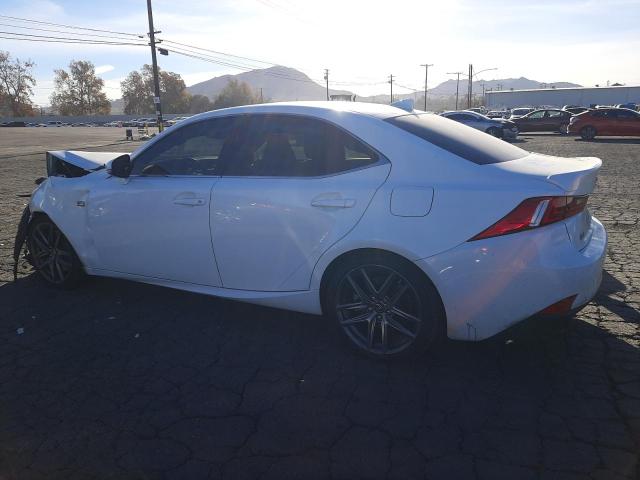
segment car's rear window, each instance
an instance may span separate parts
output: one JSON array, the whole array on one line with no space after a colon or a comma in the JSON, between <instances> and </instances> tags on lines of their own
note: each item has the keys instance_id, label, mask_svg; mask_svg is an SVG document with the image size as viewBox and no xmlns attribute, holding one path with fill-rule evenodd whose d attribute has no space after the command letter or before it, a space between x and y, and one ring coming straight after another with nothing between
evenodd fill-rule
<instances>
[{"instance_id":1,"label":"car's rear window","mask_svg":"<svg viewBox=\"0 0 640 480\"><path fill-rule=\"evenodd\" d=\"M491 164L509 161L521 158L529 154L526 151L488 134L434 114L410 114L386 119L385 121L443 149L476 164Z\"/></svg>"}]
</instances>

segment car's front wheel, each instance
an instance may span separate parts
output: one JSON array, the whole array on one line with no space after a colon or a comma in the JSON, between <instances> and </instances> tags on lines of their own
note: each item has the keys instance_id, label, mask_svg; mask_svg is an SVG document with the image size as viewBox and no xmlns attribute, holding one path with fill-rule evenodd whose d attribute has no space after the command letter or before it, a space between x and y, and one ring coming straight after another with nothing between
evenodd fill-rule
<instances>
[{"instance_id":1,"label":"car's front wheel","mask_svg":"<svg viewBox=\"0 0 640 480\"><path fill-rule=\"evenodd\" d=\"M30 259L34 267L41 277L49 284L61 288L73 288L84 274L82 265L69 241L55 224L48 217L40 216L34 219L29 227L29 232L27 242Z\"/></svg>"},{"instance_id":2,"label":"car's front wheel","mask_svg":"<svg viewBox=\"0 0 640 480\"><path fill-rule=\"evenodd\" d=\"M370 356L387 359L408 356L424 351L443 336L445 319L439 296L433 285L416 267L401 259L382 253L351 257L340 265L330 274L325 291L323 306L325 314L331 319L351 345L361 352Z\"/></svg>"},{"instance_id":3,"label":"car's front wheel","mask_svg":"<svg viewBox=\"0 0 640 480\"><path fill-rule=\"evenodd\" d=\"M596 129L592 126L584 126L580 131L581 138L584 140L590 140L594 139L597 133Z\"/></svg>"},{"instance_id":4,"label":"car's front wheel","mask_svg":"<svg viewBox=\"0 0 640 480\"><path fill-rule=\"evenodd\" d=\"M487 129L486 133L493 136L497 138L502 138L503 134L502 130L499 128L495 127L491 127Z\"/></svg>"}]
</instances>

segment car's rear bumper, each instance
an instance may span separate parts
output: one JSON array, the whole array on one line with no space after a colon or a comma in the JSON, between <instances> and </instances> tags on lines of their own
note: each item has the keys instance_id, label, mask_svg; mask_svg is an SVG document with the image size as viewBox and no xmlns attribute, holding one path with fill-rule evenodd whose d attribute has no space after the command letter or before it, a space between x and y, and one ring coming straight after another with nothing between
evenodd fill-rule
<instances>
[{"instance_id":1,"label":"car's rear bumper","mask_svg":"<svg viewBox=\"0 0 640 480\"><path fill-rule=\"evenodd\" d=\"M607 243L607 234L601 223L592 217L590 229L591 239L582 250L578 250L570 241L566 226L563 222L525 232L466 243L446 252L416 262L430 277L441 295L447 317L447 333L450 338L464 340L481 340L492 336L512 325L540 312L551 305L565 298L576 295L570 307L577 308L589 302L599 288Z\"/></svg>"}]
</instances>

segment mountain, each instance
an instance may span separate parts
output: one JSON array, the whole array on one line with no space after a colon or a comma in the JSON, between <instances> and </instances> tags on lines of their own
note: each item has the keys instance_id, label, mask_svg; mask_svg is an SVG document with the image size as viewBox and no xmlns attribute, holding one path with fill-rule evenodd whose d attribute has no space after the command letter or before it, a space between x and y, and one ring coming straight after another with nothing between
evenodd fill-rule
<instances>
[{"instance_id":1,"label":"mountain","mask_svg":"<svg viewBox=\"0 0 640 480\"><path fill-rule=\"evenodd\" d=\"M500 89L505 90L537 89L542 87L549 88L561 88L580 87L581 85L568 82L542 82L525 78L524 76L519 78L513 78L490 80L477 80L473 82L473 88L476 93L482 92L482 85L484 84L485 91L491 89L496 90ZM446 96L455 95L456 91L456 79L450 79L429 90L429 95L438 96ZM466 79L461 78L459 84L459 93L466 93L468 83Z\"/></svg>"},{"instance_id":2,"label":"mountain","mask_svg":"<svg viewBox=\"0 0 640 480\"><path fill-rule=\"evenodd\" d=\"M200 83L187 87L187 91L193 95L197 94L206 95L212 102L220 92L232 78L247 83L253 90L259 93L261 89L264 100L279 101L302 100L326 100L326 87L317 83L305 74L295 69L281 66L275 66L268 68L249 71L234 75L226 75L215 77ZM352 93L344 90L330 90L330 94L349 94Z\"/></svg>"}]
</instances>

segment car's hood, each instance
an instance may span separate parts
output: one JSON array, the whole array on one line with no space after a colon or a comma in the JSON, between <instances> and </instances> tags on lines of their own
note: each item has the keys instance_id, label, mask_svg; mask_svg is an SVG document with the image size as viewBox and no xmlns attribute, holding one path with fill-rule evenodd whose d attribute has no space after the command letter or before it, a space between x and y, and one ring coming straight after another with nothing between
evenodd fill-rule
<instances>
[{"instance_id":1,"label":"car's hood","mask_svg":"<svg viewBox=\"0 0 640 480\"><path fill-rule=\"evenodd\" d=\"M88 171L96 170L107 165L107 163L120 156L125 154L122 152L96 152L74 151L64 151L49 151L48 154L58 159Z\"/></svg>"}]
</instances>

